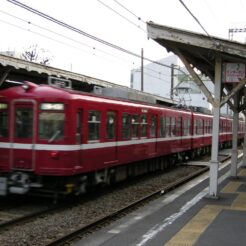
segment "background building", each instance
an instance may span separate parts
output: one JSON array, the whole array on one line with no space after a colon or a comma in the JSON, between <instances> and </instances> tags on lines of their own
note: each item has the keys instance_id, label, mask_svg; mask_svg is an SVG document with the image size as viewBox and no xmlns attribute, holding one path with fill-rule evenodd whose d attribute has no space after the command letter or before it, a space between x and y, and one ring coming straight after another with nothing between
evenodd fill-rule
<instances>
[{"instance_id":1,"label":"background building","mask_svg":"<svg viewBox=\"0 0 246 246\"><path fill-rule=\"evenodd\" d=\"M171 74L172 72L170 68L172 65L177 66L178 60L177 56L173 55L172 55L158 61L158 63L160 63L164 65L162 67L161 65L154 63L150 63L144 66L144 87L143 91L156 95L168 98L170 98L171 92L171 80L172 76ZM136 68L138 69L133 69L131 72L131 76L130 87L134 89L141 90L141 68ZM174 75L172 79L176 79Z\"/></svg>"},{"instance_id":2,"label":"background building","mask_svg":"<svg viewBox=\"0 0 246 246\"><path fill-rule=\"evenodd\" d=\"M144 82L143 91L156 95L164 97L178 101L181 105L189 107L191 106L196 108L203 109L211 111L212 107L203 93L198 87L188 72L185 68L178 65L178 56L172 55L158 61L157 63L161 63L166 66L161 66L155 63L151 63L144 66ZM141 68L131 70L131 88L141 90ZM214 85L212 81L205 77L201 75L200 77L208 89L213 93L214 89ZM232 113L227 104L221 108L221 114L231 115Z\"/></svg>"}]
</instances>

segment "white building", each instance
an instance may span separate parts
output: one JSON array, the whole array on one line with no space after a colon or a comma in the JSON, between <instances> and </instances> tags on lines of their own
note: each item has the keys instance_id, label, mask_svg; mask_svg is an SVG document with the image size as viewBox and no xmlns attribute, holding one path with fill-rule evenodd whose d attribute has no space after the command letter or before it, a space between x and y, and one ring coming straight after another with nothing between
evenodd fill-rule
<instances>
[{"instance_id":1,"label":"white building","mask_svg":"<svg viewBox=\"0 0 246 246\"><path fill-rule=\"evenodd\" d=\"M177 101L182 105L195 107L209 109L207 110L212 110L212 105L208 102L206 97L203 93L197 86L188 72L184 67L180 68L178 65L178 56L172 55L159 61L156 63L161 63L167 66L161 66L155 63L151 63L145 66L144 67L144 81L143 85L144 91L152 94L162 96L168 98L172 98ZM131 70L131 88L141 90L141 68ZM214 89L214 85L210 79L201 76L201 78L206 87L213 93ZM231 114L231 111L229 110L227 105L220 109L222 114ZM175 66L172 72L172 64Z\"/></svg>"},{"instance_id":2,"label":"white building","mask_svg":"<svg viewBox=\"0 0 246 246\"><path fill-rule=\"evenodd\" d=\"M156 63L150 63L144 66L144 74L143 91L156 95L168 98L170 98L171 84L171 70L170 68L172 64L176 66L177 66L178 59L177 56L173 55L158 61L159 62ZM137 68L139 69L135 69L131 70L131 81L130 86L134 89L141 90L141 68ZM159 63L163 64L163 66L156 64Z\"/></svg>"}]
</instances>

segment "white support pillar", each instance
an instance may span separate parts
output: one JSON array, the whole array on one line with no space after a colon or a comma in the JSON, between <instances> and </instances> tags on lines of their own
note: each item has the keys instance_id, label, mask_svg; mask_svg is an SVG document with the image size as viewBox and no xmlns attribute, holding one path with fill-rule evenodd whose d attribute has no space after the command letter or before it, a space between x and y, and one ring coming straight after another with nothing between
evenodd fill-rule
<instances>
[{"instance_id":1,"label":"white support pillar","mask_svg":"<svg viewBox=\"0 0 246 246\"><path fill-rule=\"evenodd\" d=\"M244 167L245 169L246 165L246 118L245 116L245 120L244 133L244 137L243 152L243 160L242 167Z\"/></svg>"},{"instance_id":2,"label":"white support pillar","mask_svg":"<svg viewBox=\"0 0 246 246\"><path fill-rule=\"evenodd\" d=\"M239 115L238 111L235 110L233 113L233 121L232 138L232 146L231 163L231 177L236 178L237 176L237 168L238 150L238 127ZM234 97L234 105L237 110L238 107L238 95L237 93Z\"/></svg>"},{"instance_id":3,"label":"white support pillar","mask_svg":"<svg viewBox=\"0 0 246 246\"><path fill-rule=\"evenodd\" d=\"M209 195L209 197L216 198L217 198L218 194L218 169L219 163L218 159L219 141L219 129L220 109L221 89L221 70L222 64L221 59L216 59L215 70L215 81L214 96L215 104L214 102L213 115L213 122L212 143L212 150L211 154L210 171Z\"/></svg>"}]
</instances>

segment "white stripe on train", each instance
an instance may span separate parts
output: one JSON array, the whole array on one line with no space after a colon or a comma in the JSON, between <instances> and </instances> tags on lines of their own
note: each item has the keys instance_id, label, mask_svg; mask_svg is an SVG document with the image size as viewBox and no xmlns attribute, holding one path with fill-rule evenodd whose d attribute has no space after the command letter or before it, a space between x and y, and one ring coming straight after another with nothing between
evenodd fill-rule
<instances>
[{"instance_id":1,"label":"white stripe on train","mask_svg":"<svg viewBox=\"0 0 246 246\"><path fill-rule=\"evenodd\" d=\"M12 143L0 142L0 148L9 149L13 149L34 150L38 150L59 151L71 151L82 150L95 149L112 147L133 145L149 143L160 142L175 141L180 140L195 139L203 137L213 137L210 133L205 135L201 135L176 137L156 138L149 138L135 139L124 141L105 142L101 143L98 141L90 141L86 144L65 145L51 144L34 144L16 143ZM222 133L219 135L223 135L230 134L231 136L231 133Z\"/></svg>"}]
</instances>

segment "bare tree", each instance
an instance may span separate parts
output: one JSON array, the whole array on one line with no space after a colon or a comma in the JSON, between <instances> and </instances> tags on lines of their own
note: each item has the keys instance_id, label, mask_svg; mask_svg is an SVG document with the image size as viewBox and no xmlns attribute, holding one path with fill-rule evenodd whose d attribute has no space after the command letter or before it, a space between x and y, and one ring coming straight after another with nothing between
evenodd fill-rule
<instances>
[{"instance_id":1,"label":"bare tree","mask_svg":"<svg viewBox=\"0 0 246 246\"><path fill-rule=\"evenodd\" d=\"M33 45L32 45L27 48L26 47L21 55L21 58L26 60L28 61L35 62L46 65L50 65L49 64L52 59L51 54L50 56L49 52L42 48L39 48L37 44Z\"/></svg>"}]
</instances>

